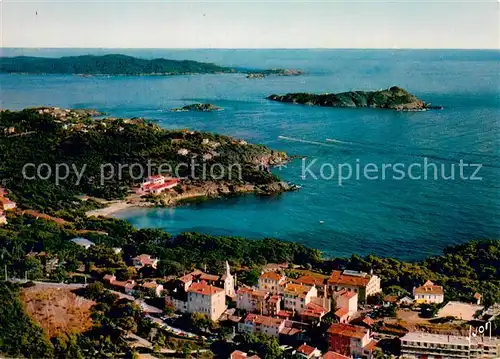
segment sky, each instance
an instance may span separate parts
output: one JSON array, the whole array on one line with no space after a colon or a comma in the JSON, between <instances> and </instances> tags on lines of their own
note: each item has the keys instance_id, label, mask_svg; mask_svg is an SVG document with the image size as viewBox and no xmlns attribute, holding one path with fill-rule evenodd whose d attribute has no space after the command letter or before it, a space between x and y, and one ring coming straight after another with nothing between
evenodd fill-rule
<instances>
[{"instance_id":1,"label":"sky","mask_svg":"<svg viewBox=\"0 0 500 359\"><path fill-rule=\"evenodd\" d=\"M42 1L0 0L1 32L1 47L140 48L453 48L498 49L500 40L499 18L500 0L459 2L405 1L324 1L320 2L304 1L221 1L217 2L201 1L72 1Z\"/></svg>"}]
</instances>

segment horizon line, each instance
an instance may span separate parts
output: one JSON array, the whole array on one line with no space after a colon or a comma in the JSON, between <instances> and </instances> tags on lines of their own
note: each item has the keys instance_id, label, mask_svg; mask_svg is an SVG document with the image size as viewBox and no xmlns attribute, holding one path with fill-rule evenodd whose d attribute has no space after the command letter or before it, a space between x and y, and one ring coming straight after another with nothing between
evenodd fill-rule
<instances>
[{"instance_id":1,"label":"horizon line","mask_svg":"<svg viewBox=\"0 0 500 359\"><path fill-rule=\"evenodd\" d=\"M365 47L354 48L337 47L339 48L331 47L296 47L298 48L290 47L265 47L257 48L247 47L249 48L241 47L173 47L40 47L30 46L26 47L18 46L10 46L12 47L1 46L0 51L6 49L56 49L60 50L69 49L107 49L120 50L118 49L127 50L459 50L500 51L500 48L424 48L402 47Z\"/></svg>"}]
</instances>

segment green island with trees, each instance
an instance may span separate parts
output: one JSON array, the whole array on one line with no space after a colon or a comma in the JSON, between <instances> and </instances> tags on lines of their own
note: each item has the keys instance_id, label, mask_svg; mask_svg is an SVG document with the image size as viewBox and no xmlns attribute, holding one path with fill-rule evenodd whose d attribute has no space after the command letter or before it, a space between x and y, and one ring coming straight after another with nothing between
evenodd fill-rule
<instances>
[{"instance_id":1,"label":"green island with trees","mask_svg":"<svg viewBox=\"0 0 500 359\"><path fill-rule=\"evenodd\" d=\"M0 73L39 74L75 74L87 76L98 75L108 75L115 76L119 75L138 76L155 76L201 74L240 73L251 73L256 72L268 75L293 76L302 74L300 70L278 69L248 70L231 67L221 66L211 63L188 60L175 60L162 58L148 59L138 58L121 54L108 54L104 55L90 55L70 56L58 58L25 56L7 57L0 57Z\"/></svg>"}]
</instances>

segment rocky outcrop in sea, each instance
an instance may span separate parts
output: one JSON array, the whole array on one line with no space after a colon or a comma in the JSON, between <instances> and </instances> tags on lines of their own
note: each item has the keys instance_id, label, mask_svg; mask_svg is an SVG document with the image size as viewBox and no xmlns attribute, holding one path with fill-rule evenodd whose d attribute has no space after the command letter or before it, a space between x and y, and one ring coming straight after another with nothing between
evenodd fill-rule
<instances>
[{"instance_id":1,"label":"rocky outcrop in sea","mask_svg":"<svg viewBox=\"0 0 500 359\"><path fill-rule=\"evenodd\" d=\"M392 88L376 91L354 91L332 94L289 93L285 95L270 95L267 99L274 101L315 106L353 108L364 107L390 109L401 111L424 111L428 109L443 109L439 106L432 106L419 99L414 95L399 87L393 86Z\"/></svg>"},{"instance_id":2,"label":"rocky outcrop in sea","mask_svg":"<svg viewBox=\"0 0 500 359\"><path fill-rule=\"evenodd\" d=\"M211 104L205 103L206 104L198 103L197 104L193 104L181 107L182 108L175 108L170 111L177 112L185 112L189 111L204 112L221 111L223 109L219 107Z\"/></svg>"}]
</instances>

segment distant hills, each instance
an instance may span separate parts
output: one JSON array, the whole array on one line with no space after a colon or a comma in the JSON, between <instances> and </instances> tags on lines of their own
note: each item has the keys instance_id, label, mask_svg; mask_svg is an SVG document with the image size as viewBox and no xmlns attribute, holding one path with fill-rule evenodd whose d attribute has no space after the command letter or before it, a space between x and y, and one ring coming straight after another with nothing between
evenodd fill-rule
<instances>
[{"instance_id":1,"label":"distant hills","mask_svg":"<svg viewBox=\"0 0 500 359\"><path fill-rule=\"evenodd\" d=\"M187 60L172 60L160 58L151 60L142 59L120 54L110 54L101 56L87 55L56 58L36 57L19 56L17 57L0 57L0 73L55 74L109 75L167 75L190 74L223 73L233 73L238 71L234 68L218 66L214 64Z\"/></svg>"}]
</instances>

